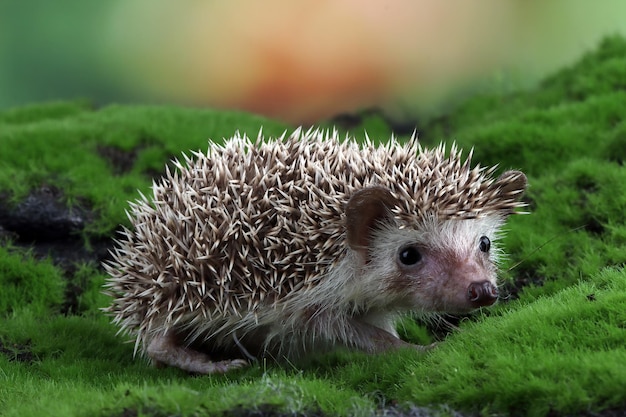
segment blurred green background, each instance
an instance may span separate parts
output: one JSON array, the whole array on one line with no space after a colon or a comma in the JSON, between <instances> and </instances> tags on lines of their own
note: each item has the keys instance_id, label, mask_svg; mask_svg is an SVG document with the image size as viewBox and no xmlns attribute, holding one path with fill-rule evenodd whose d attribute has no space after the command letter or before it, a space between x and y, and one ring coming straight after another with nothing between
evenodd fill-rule
<instances>
[{"instance_id":1,"label":"blurred green background","mask_svg":"<svg viewBox=\"0 0 626 417\"><path fill-rule=\"evenodd\" d=\"M87 97L101 103L125 98L125 94L122 88L116 87L116 83L108 77L102 61L102 37L106 14L114 2L102 2L94 0L65 0L50 2L38 0L26 1L0 1L0 109L40 101L79 97Z\"/></svg>"}]
</instances>

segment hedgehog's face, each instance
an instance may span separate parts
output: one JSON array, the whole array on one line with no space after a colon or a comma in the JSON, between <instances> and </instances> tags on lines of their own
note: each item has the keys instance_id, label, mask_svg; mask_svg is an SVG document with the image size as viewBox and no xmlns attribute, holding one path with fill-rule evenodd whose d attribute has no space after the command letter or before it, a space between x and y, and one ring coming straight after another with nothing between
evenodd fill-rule
<instances>
[{"instance_id":1,"label":"hedgehog's face","mask_svg":"<svg viewBox=\"0 0 626 417\"><path fill-rule=\"evenodd\" d=\"M441 312L465 312L476 308L493 304L497 299L497 265L498 251L496 247L497 232L503 220L498 215L471 220L439 220L432 218L415 228L398 228L397 224L389 222L382 224L374 230L363 268L370 277L385 284L380 293L385 293L389 303L396 307L418 310Z\"/></svg>"},{"instance_id":2,"label":"hedgehog's face","mask_svg":"<svg viewBox=\"0 0 626 417\"><path fill-rule=\"evenodd\" d=\"M348 245L357 253L361 263L360 273L362 285L372 286L367 293L381 295L375 303L383 307L442 312L465 312L476 308L493 304L497 299L497 263L499 254L496 244L499 230L511 210L494 211L472 219L439 219L434 215L411 227L400 227L390 210L396 203L389 190L381 187L371 187L358 191L349 202L346 211ZM523 191L527 182L522 173L519 183L514 186L507 182L508 190ZM501 178L511 178L510 172Z\"/></svg>"}]
</instances>

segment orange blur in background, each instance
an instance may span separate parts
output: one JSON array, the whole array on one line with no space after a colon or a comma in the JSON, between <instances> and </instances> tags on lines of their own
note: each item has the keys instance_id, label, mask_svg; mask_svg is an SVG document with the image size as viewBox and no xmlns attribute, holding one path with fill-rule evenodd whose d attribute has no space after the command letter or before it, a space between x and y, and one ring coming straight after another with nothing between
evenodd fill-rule
<instances>
[{"instance_id":1,"label":"orange blur in background","mask_svg":"<svg viewBox=\"0 0 626 417\"><path fill-rule=\"evenodd\" d=\"M517 20L509 4L500 0L485 0L481 3L425 1L291 0L237 0L226 2L197 2L186 3L164 0L132 0L121 6L112 19L110 46L131 86L165 100L246 110L293 122L309 122L347 111L384 104L404 95L423 97L422 101L431 100L445 86L451 87L479 75L500 62L499 54L511 40L503 35ZM483 24L487 13L490 24Z\"/></svg>"},{"instance_id":2,"label":"orange blur in background","mask_svg":"<svg viewBox=\"0 0 626 417\"><path fill-rule=\"evenodd\" d=\"M121 77L135 90L162 100L197 105L242 109L296 123L311 122L341 113L374 106L407 107L418 112L440 107L452 96L481 82L486 84L505 73L516 84L529 84L546 72L572 61L585 50L593 47L604 34L624 29L626 11L619 1L608 1L601 6L575 0L556 0L551 2L514 0L482 0L478 2L425 0L269 0L193 1L183 3L173 0L126 0L111 15L107 44Z\"/></svg>"}]
</instances>

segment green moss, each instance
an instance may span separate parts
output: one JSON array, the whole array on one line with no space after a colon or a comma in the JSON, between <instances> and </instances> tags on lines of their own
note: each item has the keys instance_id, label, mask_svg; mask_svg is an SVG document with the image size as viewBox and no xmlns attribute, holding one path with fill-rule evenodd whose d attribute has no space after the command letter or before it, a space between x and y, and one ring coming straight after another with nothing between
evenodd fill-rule
<instances>
[{"instance_id":1,"label":"green moss","mask_svg":"<svg viewBox=\"0 0 626 417\"><path fill-rule=\"evenodd\" d=\"M531 280L544 286L525 289L524 294L533 298L541 294L548 294L575 283L581 278L587 278L605 267L626 265L626 226L623 220L623 214L626 210L626 194L624 190L626 171L619 165L610 163L600 164L595 159L579 158L570 163L561 173L542 177L532 182L530 193L532 215L511 221L507 243L512 258L523 261L511 271L514 276L532 276Z\"/></svg>"},{"instance_id":2,"label":"green moss","mask_svg":"<svg viewBox=\"0 0 626 417\"><path fill-rule=\"evenodd\" d=\"M80 201L97 214L95 221L88 226L87 234L106 235L126 220L124 213L126 202L137 198L137 189L147 193L153 176L163 173L164 166L170 159L180 157L183 151L207 149L207 140L219 141L234 134L238 130L255 138L261 127L267 135L280 135L288 126L259 117L233 112L219 112L161 107L143 107L111 106L93 112L70 102L66 105L60 104L35 106L0 113L0 193L7 193L14 202L21 200L30 191L44 185L57 187L63 191L66 202L76 203ZM129 159L128 171L122 170L108 159L116 154L120 154ZM25 123L15 121L31 121Z\"/></svg>"},{"instance_id":3,"label":"green moss","mask_svg":"<svg viewBox=\"0 0 626 417\"><path fill-rule=\"evenodd\" d=\"M331 415L355 415L355 411L366 410L368 416L375 405L356 390L339 390L331 381L304 375L296 370L268 369L267 373L257 367L230 374L193 378L177 369L159 369L148 366L144 359L133 360L132 345L120 343L115 330L102 315L98 318L74 316L41 318L29 311L9 319L0 331L0 338L5 345L26 346L32 352L34 360L28 363L12 362L0 354L0 406L11 411L6 415L121 415L124 409L133 409L148 413L188 415L209 414L242 407L248 410L267 407L288 413L319 409Z\"/></svg>"},{"instance_id":4,"label":"green moss","mask_svg":"<svg viewBox=\"0 0 626 417\"><path fill-rule=\"evenodd\" d=\"M492 317L467 326L424 360L411 364L410 377L404 379L398 390L398 398L419 403L446 403L456 407L489 413L500 412L522 415L545 415L552 411L565 414L587 409L598 409L623 405L625 400L623 389L626 384L626 351L624 345L626 332L626 271L620 270L604 270L589 280L562 291L553 297L543 298L523 307L517 306L497 317Z\"/></svg>"},{"instance_id":5,"label":"green moss","mask_svg":"<svg viewBox=\"0 0 626 417\"><path fill-rule=\"evenodd\" d=\"M91 105L86 101L62 101L60 102L53 102L26 106L14 109L9 109L0 113L0 125L23 125L50 119L57 120L71 117L83 112L89 111Z\"/></svg>"},{"instance_id":6,"label":"green moss","mask_svg":"<svg viewBox=\"0 0 626 417\"><path fill-rule=\"evenodd\" d=\"M49 313L60 306L63 300L63 293L65 286L65 282L57 269L49 262L39 262L33 259L30 255L13 251L9 248L0 246L0 319L23 308L28 308L41 314Z\"/></svg>"}]
</instances>

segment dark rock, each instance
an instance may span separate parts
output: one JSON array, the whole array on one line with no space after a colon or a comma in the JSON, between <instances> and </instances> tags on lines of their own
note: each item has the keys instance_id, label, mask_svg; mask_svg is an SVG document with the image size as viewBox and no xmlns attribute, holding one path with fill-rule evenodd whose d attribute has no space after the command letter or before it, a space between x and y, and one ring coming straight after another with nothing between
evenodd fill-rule
<instances>
[{"instance_id":1,"label":"dark rock","mask_svg":"<svg viewBox=\"0 0 626 417\"><path fill-rule=\"evenodd\" d=\"M29 249L37 258L50 258L53 263L61 268L68 276L72 276L76 265L89 263L99 265L110 256L108 251L112 245L112 238L96 238L83 235L83 231L86 226L93 218L93 214L87 209L82 206L75 206L69 207L63 203L63 193L56 188L44 186L32 192L25 198L17 204L7 204L7 198L0 198L0 242L11 242L14 247Z\"/></svg>"},{"instance_id":2,"label":"dark rock","mask_svg":"<svg viewBox=\"0 0 626 417\"><path fill-rule=\"evenodd\" d=\"M139 147L128 151L123 150L119 148L111 146L99 145L97 148L98 155L106 160L112 168L114 175L121 175L131 171L138 155Z\"/></svg>"},{"instance_id":3,"label":"dark rock","mask_svg":"<svg viewBox=\"0 0 626 417\"><path fill-rule=\"evenodd\" d=\"M68 207L61 202L62 193L53 187L41 187L31 193L15 206L8 205L6 197L0 200L0 227L6 232L15 234L20 241L52 241L78 235L83 229L88 221L87 211L79 207Z\"/></svg>"},{"instance_id":4,"label":"dark rock","mask_svg":"<svg viewBox=\"0 0 626 417\"><path fill-rule=\"evenodd\" d=\"M1 354L7 357L9 361L14 361L26 363L32 363L37 359L31 350L29 341L25 344L14 344L4 343L0 338L0 354Z\"/></svg>"}]
</instances>

